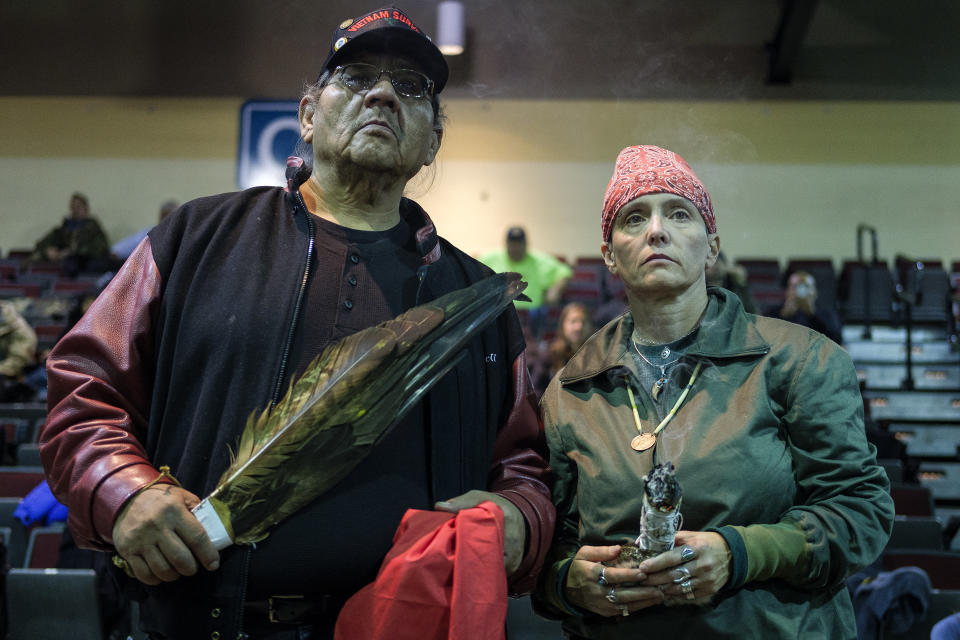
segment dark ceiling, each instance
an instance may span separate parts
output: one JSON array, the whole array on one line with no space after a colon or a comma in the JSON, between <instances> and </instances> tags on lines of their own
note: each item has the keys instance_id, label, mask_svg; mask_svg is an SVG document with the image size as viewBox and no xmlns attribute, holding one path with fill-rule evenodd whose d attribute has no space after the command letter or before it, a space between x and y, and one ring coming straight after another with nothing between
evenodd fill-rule
<instances>
[{"instance_id":1,"label":"dark ceiling","mask_svg":"<svg viewBox=\"0 0 960 640\"><path fill-rule=\"evenodd\" d=\"M918 0L909 3L877 0L464 0L468 29L467 54L451 59L452 78L444 95L453 98L604 99L717 99L960 100L960 4L954 0ZM305 1L236 0L216 3L199 0L132 0L83 3L72 0L0 0L0 95L49 95L293 97L314 76L327 51L332 30L341 20L375 7L345 0ZM429 33L436 29L436 0L408 0L399 4Z\"/></svg>"}]
</instances>

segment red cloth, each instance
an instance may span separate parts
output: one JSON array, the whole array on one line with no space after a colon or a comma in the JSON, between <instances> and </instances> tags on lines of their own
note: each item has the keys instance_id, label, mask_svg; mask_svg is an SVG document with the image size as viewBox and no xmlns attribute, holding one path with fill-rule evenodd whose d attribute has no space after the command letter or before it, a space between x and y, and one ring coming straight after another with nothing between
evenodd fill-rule
<instances>
[{"instance_id":1,"label":"red cloth","mask_svg":"<svg viewBox=\"0 0 960 640\"><path fill-rule=\"evenodd\" d=\"M605 194L602 211L602 237L604 242L609 242L616 217L622 207L638 197L653 193L671 193L685 198L694 204L703 219L708 232L715 233L717 228L711 201L708 192L690 167L677 153L651 145L630 146L622 150L617 158L614 171Z\"/></svg>"},{"instance_id":2,"label":"red cloth","mask_svg":"<svg viewBox=\"0 0 960 640\"><path fill-rule=\"evenodd\" d=\"M336 626L334 640L504 640L507 608L507 582L503 560L503 515L500 508L489 501L456 514L408 509L395 533L393 546L382 563L377 579L349 599L341 611Z\"/></svg>"}]
</instances>

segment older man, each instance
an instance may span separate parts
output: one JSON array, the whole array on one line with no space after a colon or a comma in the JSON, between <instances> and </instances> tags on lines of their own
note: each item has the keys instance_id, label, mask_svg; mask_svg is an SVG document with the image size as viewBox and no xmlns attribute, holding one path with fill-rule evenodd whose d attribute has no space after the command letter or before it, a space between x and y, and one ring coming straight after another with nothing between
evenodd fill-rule
<instances>
[{"instance_id":1,"label":"older man","mask_svg":"<svg viewBox=\"0 0 960 640\"><path fill-rule=\"evenodd\" d=\"M230 547L218 554L190 509L215 486L248 414L273 402L320 350L337 340L486 276L491 272L439 237L424 209L401 195L408 180L434 160L444 134L438 99L449 74L440 51L403 12L391 6L341 22L318 80L299 102L302 139L312 145L312 164L292 163L287 189L259 188L191 201L152 230L78 326L60 342L50 359L50 415L40 446L54 492L70 506L72 531L83 546L116 551L143 586L142 625L155 638L331 637L334 619L344 600L373 578L406 508L458 510L490 499L504 511L505 567L514 592L530 589L552 531L553 512L544 478L543 437L523 360L524 343L515 312L507 312L468 346L466 358L334 489L276 527L256 547ZM167 464L182 488L160 469Z\"/></svg>"}]
</instances>

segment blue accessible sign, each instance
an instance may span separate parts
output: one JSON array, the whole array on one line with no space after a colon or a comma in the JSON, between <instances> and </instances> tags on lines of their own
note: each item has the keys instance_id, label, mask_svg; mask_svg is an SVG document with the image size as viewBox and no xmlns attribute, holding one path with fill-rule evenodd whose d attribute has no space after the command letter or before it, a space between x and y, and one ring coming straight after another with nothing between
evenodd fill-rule
<instances>
[{"instance_id":1,"label":"blue accessible sign","mask_svg":"<svg viewBox=\"0 0 960 640\"><path fill-rule=\"evenodd\" d=\"M242 189L257 186L285 186L286 158L293 154L300 137L297 117L298 101L264 100L250 100L241 105L239 143L237 169L237 184Z\"/></svg>"}]
</instances>

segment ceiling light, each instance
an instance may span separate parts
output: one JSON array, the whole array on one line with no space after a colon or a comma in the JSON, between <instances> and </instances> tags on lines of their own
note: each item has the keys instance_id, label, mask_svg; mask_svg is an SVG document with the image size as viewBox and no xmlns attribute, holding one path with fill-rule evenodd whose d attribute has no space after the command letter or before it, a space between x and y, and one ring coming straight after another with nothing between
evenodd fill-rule
<instances>
[{"instance_id":1,"label":"ceiling light","mask_svg":"<svg viewBox=\"0 0 960 640\"><path fill-rule=\"evenodd\" d=\"M464 7L462 2L455 0L446 0L438 3L437 14L438 21L437 38L437 46L444 55L459 55L464 51L465 37Z\"/></svg>"}]
</instances>

